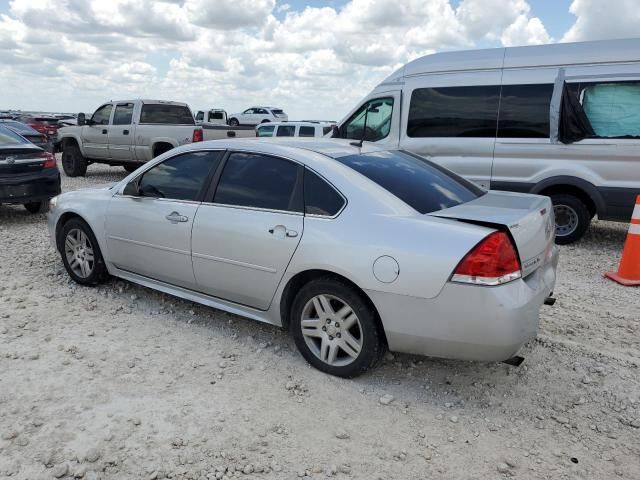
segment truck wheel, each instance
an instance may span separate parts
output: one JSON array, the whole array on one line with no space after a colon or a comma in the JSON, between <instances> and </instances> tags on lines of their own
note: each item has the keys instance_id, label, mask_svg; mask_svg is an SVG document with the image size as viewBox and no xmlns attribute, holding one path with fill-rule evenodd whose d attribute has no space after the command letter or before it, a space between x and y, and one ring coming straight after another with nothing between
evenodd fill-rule
<instances>
[{"instance_id":1,"label":"truck wheel","mask_svg":"<svg viewBox=\"0 0 640 480\"><path fill-rule=\"evenodd\" d=\"M38 201L34 202L25 203L24 206L27 211L32 214L38 214L47 212L49 208L49 201Z\"/></svg>"},{"instance_id":2,"label":"truck wheel","mask_svg":"<svg viewBox=\"0 0 640 480\"><path fill-rule=\"evenodd\" d=\"M233 127L235 127L239 126L239 121L235 118L231 118L229 121L229 125Z\"/></svg>"},{"instance_id":3,"label":"truck wheel","mask_svg":"<svg viewBox=\"0 0 640 480\"><path fill-rule=\"evenodd\" d=\"M133 172L139 168L139 165L133 164L125 164L127 165L123 165L124 170L130 173Z\"/></svg>"},{"instance_id":4,"label":"truck wheel","mask_svg":"<svg viewBox=\"0 0 640 480\"><path fill-rule=\"evenodd\" d=\"M62 162L63 169L66 175L70 177L85 176L87 168L87 161L83 156L78 146L74 144L69 144L63 147Z\"/></svg>"},{"instance_id":5,"label":"truck wheel","mask_svg":"<svg viewBox=\"0 0 640 480\"><path fill-rule=\"evenodd\" d=\"M589 226L591 219L591 215L586 205L578 198L572 195L566 194L550 195L553 204L556 223L556 232L555 243L562 245L569 244L581 239Z\"/></svg>"}]
</instances>

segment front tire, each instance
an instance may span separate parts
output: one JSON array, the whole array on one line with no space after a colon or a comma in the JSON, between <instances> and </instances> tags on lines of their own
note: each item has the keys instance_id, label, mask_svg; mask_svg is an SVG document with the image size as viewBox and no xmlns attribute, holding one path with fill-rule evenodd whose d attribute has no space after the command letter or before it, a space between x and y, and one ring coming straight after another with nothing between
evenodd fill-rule
<instances>
[{"instance_id":1,"label":"front tire","mask_svg":"<svg viewBox=\"0 0 640 480\"><path fill-rule=\"evenodd\" d=\"M138 169L139 167L139 165L131 164L125 164L127 165L123 165L124 170L130 173L131 173Z\"/></svg>"},{"instance_id":2,"label":"front tire","mask_svg":"<svg viewBox=\"0 0 640 480\"><path fill-rule=\"evenodd\" d=\"M104 282L109 276L97 241L90 227L82 220L78 218L72 218L63 225L58 243L64 265L67 272L74 281L84 286L94 286Z\"/></svg>"},{"instance_id":3,"label":"front tire","mask_svg":"<svg viewBox=\"0 0 640 480\"><path fill-rule=\"evenodd\" d=\"M592 216L587 207L580 199L572 195L566 194L557 194L550 197L553 204L556 221L556 233L555 242L561 245L570 244L576 242L584 235L590 224Z\"/></svg>"},{"instance_id":4,"label":"front tire","mask_svg":"<svg viewBox=\"0 0 640 480\"><path fill-rule=\"evenodd\" d=\"M297 347L304 358L317 369L328 374L348 378L358 376L377 364L384 351L384 343L376 319L376 313L359 292L346 282L328 277L324 277L312 281L302 287L294 299L291 309L290 326Z\"/></svg>"},{"instance_id":5,"label":"front tire","mask_svg":"<svg viewBox=\"0 0 640 480\"><path fill-rule=\"evenodd\" d=\"M239 121L235 118L231 118L229 121L229 125L233 127L235 127L239 126Z\"/></svg>"},{"instance_id":6,"label":"front tire","mask_svg":"<svg viewBox=\"0 0 640 480\"><path fill-rule=\"evenodd\" d=\"M27 211L32 214L39 214L46 213L49 208L49 201L40 201L38 202L33 202L25 203L24 206Z\"/></svg>"},{"instance_id":7,"label":"front tire","mask_svg":"<svg viewBox=\"0 0 640 480\"><path fill-rule=\"evenodd\" d=\"M62 164L65 174L69 177L85 176L88 164L86 159L83 156L78 146L74 144L69 144L64 146L62 154Z\"/></svg>"}]
</instances>

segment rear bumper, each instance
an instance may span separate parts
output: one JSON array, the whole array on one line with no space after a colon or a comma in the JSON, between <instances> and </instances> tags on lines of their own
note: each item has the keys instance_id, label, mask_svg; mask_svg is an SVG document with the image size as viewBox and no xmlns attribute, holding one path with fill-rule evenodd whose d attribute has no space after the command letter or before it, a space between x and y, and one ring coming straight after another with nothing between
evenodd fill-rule
<instances>
[{"instance_id":1,"label":"rear bumper","mask_svg":"<svg viewBox=\"0 0 640 480\"><path fill-rule=\"evenodd\" d=\"M61 193L61 183L59 170L56 168L48 168L36 173L24 174L23 175L17 174L12 176L0 177L0 203L25 203L48 200Z\"/></svg>"},{"instance_id":2,"label":"rear bumper","mask_svg":"<svg viewBox=\"0 0 640 480\"><path fill-rule=\"evenodd\" d=\"M558 250L554 247L547 262L526 278L495 287L485 287L448 283L437 297L430 299L411 297L374 291L367 291L381 316L390 350L400 352L437 357L479 361L500 361L510 358L527 342L536 337L539 321L539 311L545 299L554 290L558 260Z\"/></svg>"}]
</instances>

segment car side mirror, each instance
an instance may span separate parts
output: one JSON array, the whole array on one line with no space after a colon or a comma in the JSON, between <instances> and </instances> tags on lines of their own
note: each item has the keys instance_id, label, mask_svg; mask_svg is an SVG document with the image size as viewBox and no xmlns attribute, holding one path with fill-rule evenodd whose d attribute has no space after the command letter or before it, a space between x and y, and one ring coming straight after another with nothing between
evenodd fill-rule
<instances>
[{"instance_id":1,"label":"car side mirror","mask_svg":"<svg viewBox=\"0 0 640 480\"><path fill-rule=\"evenodd\" d=\"M77 117L77 125L81 126L85 125L86 121L86 118L84 113L79 113Z\"/></svg>"},{"instance_id":2,"label":"car side mirror","mask_svg":"<svg viewBox=\"0 0 640 480\"><path fill-rule=\"evenodd\" d=\"M123 195L132 196L140 196L140 192L139 192L137 179L127 183L123 191Z\"/></svg>"}]
</instances>

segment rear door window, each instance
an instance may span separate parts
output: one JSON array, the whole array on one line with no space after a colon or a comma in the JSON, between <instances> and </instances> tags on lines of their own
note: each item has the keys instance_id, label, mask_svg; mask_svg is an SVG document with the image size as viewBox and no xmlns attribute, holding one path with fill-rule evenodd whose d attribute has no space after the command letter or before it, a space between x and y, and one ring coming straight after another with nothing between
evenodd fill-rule
<instances>
[{"instance_id":1,"label":"rear door window","mask_svg":"<svg viewBox=\"0 0 640 480\"><path fill-rule=\"evenodd\" d=\"M279 125L276 134L277 137L291 137L295 136L295 128L297 127L290 125Z\"/></svg>"},{"instance_id":2,"label":"rear door window","mask_svg":"<svg viewBox=\"0 0 640 480\"><path fill-rule=\"evenodd\" d=\"M161 104L143 104L140 119L140 124L160 124L183 125L195 125L195 121L189 108L183 105Z\"/></svg>"},{"instance_id":3,"label":"rear door window","mask_svg":"<svg viewBox=\"0 0 640 480\"><path fill-rule=\"evenodd\" d=\"M418 156L402 151L384 151L338 157L336 160L363 175L403 201L420 213L424 214L452 207L472 200L484 194L484 191L472 183Z\"/></svg>"},{"instance_id":4,"label":"rear door window","mask_svg":"<svg viewBox=\"0 0 640 480\"><path fill-rule=\"evenodd\" d=\"M554 84L533 84L531 85L503 85L501 95L497 137L508 138L549 138L550 125L550 105Z\"/></svg>"},{"instance_id":5,"label":"rear door window","mask_svg":"<svg viewBox=\"0 0 640 480\"><path fill-rule=\"evenodd\" d=\"M299 137L314 137L315 135L315 127L309 126L300 126L299 129Z\"/></svg>"},{"instance_id":6,"label":"rear door window","mask_svg":"<svg viewBox=\"0 0 640 480\"><path fill-rule=\"evenodd\" d=\"M272 210L302 212L303 208L302 190L300 185L302 178L301 168L298 164L281 158L255 153L248 153L234 152L229 157L225 164L215 192L214 203L235 206L260 208Z\"/></svg>"},{"instance_id":7,"label":"rear door window","mask_svg":"<svg viewBox=\"0 0 640 480\"><path fill-rule=\"evenodd\" d=\"M113 125L129 125L132 123L133 109L133 103L128 103L126 104L118 104L115 109L113 121Z\"/></svg>"}]
</instances>

